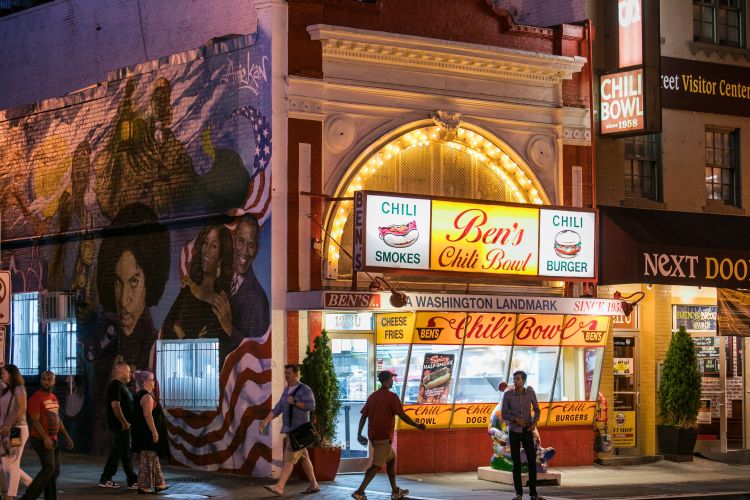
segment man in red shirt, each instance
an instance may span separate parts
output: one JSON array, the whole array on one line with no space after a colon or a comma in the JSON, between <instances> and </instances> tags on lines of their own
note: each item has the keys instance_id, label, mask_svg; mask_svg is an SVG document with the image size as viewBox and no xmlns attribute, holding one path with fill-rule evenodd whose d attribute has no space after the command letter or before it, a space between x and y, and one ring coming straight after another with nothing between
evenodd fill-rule
<instances>
[{"instance_id":1,"label":"man in red shirt","mask_svg":"<svg viewBox=\"0 0 750 500\"><path fill-rule=\"evenodd\" d=\"M56 500L56 480L60 472L58 438L58 431L66 437L66 444L69 449L73 447L73 442L59 417L59 402L52 390L55 384L55 374L50 371L43 371L40 377L40 389L31 396L28 403L28 414L31 421L30 444L39 456L42 467L23 496L21 500L36 499L44 490L45 500Z\"/></svg>"},{"instance_id":2,"label":"man in red shirt","mask_svg":"<svg viewBox=\"0 0 750 500\"><path fill-rule=\"evenodd\" d=\"M408 490L399 488L396 483L395 465L396 455L392 447L392 442L396 415L406 423L424 432L426 426L411 419L404 411L399 397L392 390L394 374L388 370L379 372L378 377L381 387L369 396L361 412L357 439L363 446L367 444L367 439L362 436L365 421L369 419L368 430L368 436L372 444L373 450L372 464L366 472L363 480L358 489L351 496L357 500L366 500L365 489L381 468L385 465L392 489L391 500L398 500L408 495Z\"/></svg>"}]
</instances>

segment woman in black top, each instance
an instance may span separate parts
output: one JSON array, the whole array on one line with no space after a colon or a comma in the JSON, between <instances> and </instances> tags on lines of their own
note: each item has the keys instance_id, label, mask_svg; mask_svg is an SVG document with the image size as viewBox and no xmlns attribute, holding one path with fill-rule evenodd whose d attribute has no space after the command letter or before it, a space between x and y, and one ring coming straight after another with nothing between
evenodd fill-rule
<instances>
[{"instance_id":1,"label":"woman in black top","mask_svg":"<svg viewBox=\"0 0 750 500\"><path fill-rule=\"evenodd\" d=\"M161 469L158 454L161 444L165 442L167 436L160 436L157 427L157 422L161 413L161 408L155 400L153 393L155 385L155 379L154 374L148 371L137 371L134 376L138 390L135 400L132 429L133 451L139 453L138 493L157 493L167 488Z\"/></svg>"}]
</instances>

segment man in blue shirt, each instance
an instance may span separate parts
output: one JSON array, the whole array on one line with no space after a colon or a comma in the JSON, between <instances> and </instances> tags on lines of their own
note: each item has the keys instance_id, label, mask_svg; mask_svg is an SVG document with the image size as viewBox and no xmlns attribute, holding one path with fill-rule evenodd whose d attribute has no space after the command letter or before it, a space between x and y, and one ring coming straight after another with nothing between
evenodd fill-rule
<instances>
[{"instance_id":1,"label":"man in blue shirt","mask_svg":"<svg viewBox=\"0 0 750 500\"><path fill-rule=\"evenodd\" d=\"M529 493L531 500L544 500L536 492L536 452L534 443L533 432L540 417L540 411L535 392L531 387L525 387L527 375L524 371L517 371L513 374L514 388L505 392L503 396L501 412L503 418L508 424L511 453L513 464L513 478L516 495L515 500L522 500L523 495L520 448L522 444L527 456Z\"/></svg>"},{"instance_id":2,"label":"man in blue shirt","mask_svg":"<svg viewBox=\"0 0 750 500\"><path fill-rule=\"evenodd\" d=\"M284 366L284 374L287 385L279 400L272 410L259 425L259 429L262 434L270 422L279 415L283 415L282 434L287 434L291 431L310 421L310 412L315 410L315 399L311 388L300 382L299 366L295 364L289 364ZM286 484L293 470L295 464L302 458L302 467L310 482L308 488L301 493L305 494L318 493L320 489L315 477L313 467L306 449L293 451L288 438L285 439L284 464L278 482L273 486L265 486L269 491L278 496L282 495Z\"/></svg>"}]
</instances>

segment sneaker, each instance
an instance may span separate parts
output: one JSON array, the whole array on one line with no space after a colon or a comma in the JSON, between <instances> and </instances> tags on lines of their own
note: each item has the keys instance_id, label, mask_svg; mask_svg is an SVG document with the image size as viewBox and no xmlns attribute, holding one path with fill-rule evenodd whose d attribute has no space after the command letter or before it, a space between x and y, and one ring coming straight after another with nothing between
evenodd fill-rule
<instances>
[{"instance_id":1,"label":"sneaker","mask_svg":"<svg viewBox=\"0 0 750 500\"><path fill-rule=\"evenodd\" d=\"M138 489L138 482L135 482L128 485L127 488L131 490L135 490Z\"/></svg>"},{"instance_id":2,"label":"sneaker","mask_svg":"<svg viewBox=\"0 0 750 500\"><path fill-rule=\"evenodd\" d=\"M360 493L356 491L352 493L351 497L355 499L356 500L367 500L367 496L363 493Z\"/></svg>"},{"instance_id":3,"label":"sneaker","mask_svg":"<svg viewBox=\"0 0 750 500\"><path fill-rule=\"evenodd\" d=\"M517 494L517 495L513 497L513 500L523 500L523 496Z\"/></svg>"},{"instance_id":4,"label":"sneaker","mask_svg":"<svg viewBox=\"0 0 750 500\"><path fill-rule=\"evenodd\" d=\"M392 500L398 500L403 498L407 495L408 495L409 491L408 489L404 489L398 488L397 491L392 492L391 497Z\"/></svg>"},{"instance_id":5,"label":"sneaker","mask_svg":"<svg viewBox=\"0 0 750 500\"><path fill-rule=\"evenodd\" d=\"M115 482L111 480L107 480L109 481L101 482L99 483L99 487L108 488L119 488L120 484Z\"/></svg>"}]
</instances>

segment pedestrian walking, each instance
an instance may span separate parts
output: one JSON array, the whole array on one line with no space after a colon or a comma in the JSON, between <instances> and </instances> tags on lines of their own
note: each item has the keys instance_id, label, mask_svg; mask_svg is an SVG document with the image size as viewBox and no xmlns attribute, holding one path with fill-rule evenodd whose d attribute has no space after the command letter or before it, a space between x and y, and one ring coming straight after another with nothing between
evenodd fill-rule
<instances>
[{"instance_id":1,"label":"pedestrian walking","mask_svg":"<svg viewBox=\"0 0 750 500\"><path fill-rule=\"evenodd\" d=\"M310 412L315 409L315 400L312 388L300 382L299 366L295 364L289 364L284 366L284 373L287 385L279 400L272 410L259 425L260 432L264 432L269 423L279 415L283 415L282 434L287 434L297 428L310 421ZM293 451L289 438L285 438L283 466L279 480L274 486L264 486L267 490L278 496L282 495L286 484L293 470L295 464L302 460L302 467L309 481L309 486L300 493L305 494L319 493L320 488L314 474L313 467L306 449Z\"/></svg>"},{"instance_id":2,"label":"pedestrian walking","mask_svg":"<svg viewBox=\"0 0 750 500\"><path fill-rule=\"evenodd\" d=\"M55 384L55 374L50 371L43 371L40 376L40 389L33 394L28 403L28 415L31 422L30 442L32 447L39 457L42 467L20 500L35 500L43 491L45 500L56 500L56 481L60 473L58 433L62 433L66 440L67 449L73 449L74 443L59 417L59 404L58 400L52 391Z\"/></svg>"},{"instance_id":3,"label":"pedestrian walking","mask_svg":"<svg viewBox=\"0 0 750 500\"><path fill-rule=\"evenodd\" d=\"M131 379L131 372L130 367L124 360L116 361L113 373L114 377L110 383L107 392L107 416L109 431L110 452L99 482L99 487L110 488L120 488L119 484L113 481L120 461L126 475L128 489L138 489L137 476L132 467L132 455L131 428L133 417L133 397L127 385Z\"/></svg>"},{"instance_id":4,"label":"pedestrian walking","mask_svg":"<svg viewBox=\"0 0 750 500\"><path fill-rule=\"evenodd\" d=\"M396 416L406 423L422 431L426 430L425 424L416 422L404 412L402 404L398 396L392 390L394 374L388 370L379 372L378 377L381 387L370 395L361 411L357 439L363 446L367 444L367 439L361 435L366 421L368 421L368 436L372 446L372 464L367 470L360 486L351 496L357 500L366 500L365 490L380 469L385 466L392 490L391 499L395 500L403 498L409 493L409 489L402 489L397 486L395 469L396 457L392 444Z\"/></svg>"},{"instance_id":5,"label":"pedestrian walking","mask_svg":"<svg viewBox=\"0 0 750 500\"><path fill-rule=\"evenodd\" d=\"M139 454L138 487L138 493L158 493L168 488L161 470L158 453L160 445L167 437L160 430L156 423L161 421L161 408L156 401L153 393L155 386L155 375L148 371L137 371L134 376L138 392L136 393L132 432L133 444L133 451Z\"/></svg>"},{"instance_id":6,"label":"pedestrian walking","mask_svg":"<svg viewBox=\"0 0 750 500\"><path fill-rule=\"evenodd\" d=\"M0 397L0 436L2 436L2 447L4 454L0 460L5 488L4 492L6 500L12 500L17 496L19 483L22 479L26 487L31 484L32 478L19 467L24 448L29 436L29 431L26 418L27 404L27 396L25 388L25 382L18 368L13 364L3 367L0 373L4 388Z\"/></svg>"},{"instance_id":7,"label":"pedestrian walking","mask_svg":"<svg viewBox=\"0 0 750 500\"><path fill-rule=\"evenodd\" d=\"M514 388L503 393L501 412L502 417L508 424L511 455L513 466L513 480L516 493L514 500L523 500L522 466L520 452L521 445L524 448L527 460L529 496L531 500L544 500L537 494L536 485L536 450L534 440L534 432L540 416L540 411L535 392L532 387L526 387L527 374L520 370L513 373Z\"/></svg>"}]
</instances>

